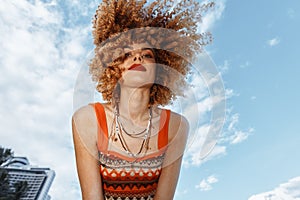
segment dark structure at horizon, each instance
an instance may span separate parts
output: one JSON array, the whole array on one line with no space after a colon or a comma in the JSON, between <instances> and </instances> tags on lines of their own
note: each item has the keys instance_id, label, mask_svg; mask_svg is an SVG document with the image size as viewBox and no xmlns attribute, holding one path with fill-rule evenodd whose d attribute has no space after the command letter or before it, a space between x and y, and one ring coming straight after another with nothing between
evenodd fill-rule
<instances>
[{"instance_id":1,"label":"dark structure at horizon","mask_svg":"<svg viewBox=\"0 0 300 200\"><path fill-rule=\"evenodd\" d=\"M0 166L0 168L5 169L8 173L9 184L12 185L17 182L22 181L26 181L28 185L28 189L27 189L26 193L21 196L20 200L49 200L52 198L47 194L53 181L55 176L55 172L49 168L45 168L33 166L30 165L28 159L25 157L13 157L8 160Z\"/></svg>"}]
</instances>

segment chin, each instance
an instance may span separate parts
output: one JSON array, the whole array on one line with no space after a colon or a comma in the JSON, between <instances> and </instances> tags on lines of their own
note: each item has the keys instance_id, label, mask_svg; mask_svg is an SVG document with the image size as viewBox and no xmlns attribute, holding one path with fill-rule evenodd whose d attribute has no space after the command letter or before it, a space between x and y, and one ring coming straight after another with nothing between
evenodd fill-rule
<instances>
[{"instance_id":1,"label":"chin","mask_svg":"<svg viewBox=\"0 0 300 200\"><path fill-rule=\"evenodd\" d=\"M120 85L125 87L138 88L143 88L141 87L149 88L154 84L154 80L148 81L143 80L145 79L141 80L135 79L128 80L124 79L120 81Z\"/></svg>"},{"instance_id":2,"label":"chin","mask_svg":"<svg viewBox=\"0 0 300 200\"><path fill-rule=\"evenodd\" d=\"M156 77L150 77L149 75L141 76L125 76L127 75L123 76L121 80L120 81L120 85L139 88L142 87L149 87L149 88L154 84L155 78Z\"/></svg>"}]
</instances>

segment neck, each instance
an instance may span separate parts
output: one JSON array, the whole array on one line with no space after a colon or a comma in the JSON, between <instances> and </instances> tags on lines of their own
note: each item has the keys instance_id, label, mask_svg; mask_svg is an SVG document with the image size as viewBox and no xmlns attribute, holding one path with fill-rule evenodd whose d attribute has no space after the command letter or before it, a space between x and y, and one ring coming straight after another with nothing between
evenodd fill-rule
<instances>
[{"instance_id":1,"label":"neck","mask_svg":"<svg viewBox=\"0 0 300 200\"><path fill-rule=\"evenodd\" d=\"M150 95L150 91L149 88L127 88L121 87L120 99L119 106L119 111L120 115L130 120L134 123L140 123L144 121L146 119L148 119L148 112L149 114L148 107Z\"/></svg>"}]
</instances>

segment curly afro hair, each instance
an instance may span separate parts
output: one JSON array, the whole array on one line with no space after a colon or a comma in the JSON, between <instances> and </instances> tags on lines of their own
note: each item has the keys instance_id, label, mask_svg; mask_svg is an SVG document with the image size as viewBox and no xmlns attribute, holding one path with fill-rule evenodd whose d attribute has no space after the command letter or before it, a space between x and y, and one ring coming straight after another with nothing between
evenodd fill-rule
<instances>
[{"instance_id":1,"label":"curly afro hair","mask_svg":"<svg viewBox=\"0 0 300 200\"><path fill-rule=\"evenodd\" d=\"M213 2L204 4L200 4L192 0L183 0L179 3L175 5L173 0L160 0L150 3L145 0L103 0L96 11L93 23L93 32L94 44L96 45L95 54L89 65L93 81L97 82L96 88L102 95L104 100L112 103L117 92L119 94L118 85L118 81L121 77L122 71L118 66L124 61L124 47L132 43L146 42L154 47L155 57L157 65L162 66L157 68L156 75L156 80L150 89L150 94L149 105L166 105L170 103L175 99L177 95L183 95L183 91L187 83L185 78L190 69L189 61L191 61L197 51L201 50L201 47L213 41L210 32L202 33L198 33L198 28L197 24L201 22L202 14L215 5Z\"/></svg>"}]
</instances>

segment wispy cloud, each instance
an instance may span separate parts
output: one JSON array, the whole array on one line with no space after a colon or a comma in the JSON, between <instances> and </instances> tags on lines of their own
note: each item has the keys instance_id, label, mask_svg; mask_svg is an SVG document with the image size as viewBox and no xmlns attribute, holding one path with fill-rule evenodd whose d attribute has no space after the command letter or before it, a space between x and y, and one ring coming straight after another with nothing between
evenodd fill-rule
<instances>
[{"instance_id":1,"label":"wispy cloud","mask_svg":"<svg viewBox=\"0 0 300 200\"><path fill-rule=\"evenodd\" d=\"M190 123L190 134L188 144L187 151L184 158L184 163L186 166L193 165L198 165L203 162L203 156L208 154L215 155L217 148L213 151L215 153L210 152L218 137L221 131L220 123L224 123L223 122L225 117L225 106L223 107L222 105L226 99L226 91L223 87L222 79L220 79L219 73L215 76L205 81L201 75L194 75L197 73L193 73L193 76L191 80L191 84L195 87L191 87L191 90L186 94L186 98L182 106L183 110L183 114L187 117ZM212 62L208 65L205 65L216 69L216 67ZM213 112L218 114L214 116L217 119L212 119L211 116ZM216 91L209 91L212 87ZM220 120L219 124L214 122ZM194 96L195 99L189 98ZM217 95L212 95L213 92ZM201 74L205 74L205 71Z\"/></svg>"},{"instance_id":2,"label":"wispy cloud","mask_svg":"<svg viewBox=\"0 0 300 200\"><path fill-rule=\"evenodd\" d=\"M211 30L214 26L218 20L220 20L222 16L225 9L225 4L226 0L216 0L214 9L213 9L209 11L204 15L202 19L202 23L201 23L199 28L199 32L204 32L211 31ZM211 1L206 0L204 1L201 2L203 3L207 3Z\"/></svg>"},{"instance_id":3,"label":"wispy cloud","mask_svg":"<svg viewBox=\"0 0 300 200\"><path fill-rule=\"evenodd\" d=\"M206 157L204 159L201 155L200 152L203 148L204 143L208 133L210 127L211 126L207 124L201 126L196 130L195 131L196 133L194 138L193 139L193 143L190 144L192 145L188 145L186 154L184 154L183 165L183 166L187 168L191 166L199 166L204 163L210 160L226 154L226 146L224 146L216 145Z\"/></svg>"},{"instance_id":4,"label":"wispy cloud","mask_svg":"<svg viewBox=\"0 0 300 200\"><path fill-rule=\"evenodd\" d=\"M276 37L267 41L267 44L272 47L277 45L281 42L280 41L279 37Z\"/></svg>"},{"instance_id":5,"label":"wispy cloud","mask_svg":"<svg viewBox=\"0 0 300 200\"><path fill-rule=\"evenodd\" d=\"M248 137L254 130L255 129L251 128L246 132L242 131L236 131L233 136L232 139L231 144L237 144L242 142L248 138Z\"/></svg>"},{"instance_id":6,"label":"wispy cloud","mask_svg":"<svg viewBox=\"0 0 300 200\"><path fill-rule=\"evenodd\" d=\"M205 179L201 180L201 182L197 185L194 187L201 190L202 191L208 191L213 189L212 185L218 182L219 181L217 177L214 175L212 175L210 176Z\"/></svg>"},{"instance_id":7,"label":"wispy cloud","mask_svg":"<svg viewBox=\"0 0 300 200\"><path fill-rule=\"evenodd\" d=\"M2 131L0 135L1 145L12 148L17 155L28 156L32 164L50 167L54 169L57 175L50 192L53 199L77 199L80 194L75 166L73 146L71 136L70 119L73 112L73 91L76 76L88 53L92 41L90 37L91 29L90 22L97 4L93 1L74 1L68 0L63 3L54 0L45 2L40 0L32 1L3 0L0 7L0 20L3 24L0 30L0 61L1 69L0 88L1 92L0 101L0 125ZM200 156L199 151L202 147L211 126L209 114L224 97L219 96L211 97L206 86L216 84L217 77L211 77L210 81L206 82L198 76L190 82L196 86L192 93L198 101L193 105L185 104L185 114L190 117L190 123L196 126L190 128L196 132L191 137L188 150L184 162L188 165L193 165L197 166L210 159L226 154L226 145L216 145L209 156L204 159ZM221 17L225 8L225 0L216 0L216 9L204 16L201 31L209 30ZM232 137L229 141L237 141L231 143L237 143L246 138L243 134L236 135L235 140L229 133L226 137ZM234 90L227 89L225 94L227 99L232 98ZM233 128L238 122L226 122L231 124L231 135L238 130ZM212 177L204 181L209 184L213 184L217 180ZM230 62L224 61L223 72L228 69ZM198 109L198 117L192 114ZM233 115L228 112L228 116Z\"/></svg>"},{"instance_id":8,"label":"wispy cloud","mask_svg":"<svg viewBox=\"0 0 300 200\"><path fill-rule=\"evenodd\" d=\"M253 195L247 200L283 200L281 199L288 200L299 200L300 198L300 177L296 177L291 179L287 182L279 185L278 187L271 191Z\"/></svg>"},{"instance_id":9,"label":"wispy cloud","mask_svg":"<svg viewBox=\"0 0 300 200\"><path fill-rule=\"evenodd\" d=\"M219 69L222 74L226 73L229 69L230 64L229 61L230 60L224 60L224 63L223 64L218 66Z\"/></svg>"},{"instance_id":10,"label":"wispy cloud","mask_svg":"<svg viewBox=\"0 0 300 200\"><path fill-rule=\"evenodd\" d=\"M76 199L80 196L75 165L70 125L70 118L73 112L72 101L75 78L87 53L86 43L89 39L88 35L91 24L71 23L71 20L66 17L66 13L72 13L72 4L62 7L55 1L31 1L3 0L0 7L0 19L1 23L0 36L0 71L1 75L0 82L1 95L0 120L1 131L0 136L1 145L13 149L16 155L27 156L32 164L49 167L57 172L50 193L54 199ZM77 17L82 19L81 12L76 10ZM87 9L82 3L80 7Z\"/></svg>"},{"instance_id":11,"label":"wispy cloud","mask_svg":"<svg viewBox=\"0 0 300 200\"><path fill-rule=\"evenodd\" d=\"M240 115L237 113L230 115L230 118L229 118L225 127L224 132L221 139L220 140L220 144L231 144L231 145L240 143L247 139L252 133L253 135L254 129L252 127L245 130L242 130L238 128L238 124L240 119ZM232 111L228 111L229 113Z\"/></svg>"},{"instance_id":12,"label":"wispy cloud","mask_svg":"<svg viewBox=\"0 0 300 200\"><path fill-rule=\"evenodd\" d=\"M193 139L193 143L187 147L187 152L184 156L183 165L186 167L195 166L199 166L204 163L210 160L218 158L221 156L227 155L227 147L231 145L239 144L246 140L249 136L253 134L255 130L251 127L247 129L242 129L238 127L240 116L238 113L232 113L231 109L227 109L227 119L225 123L217 144L205 158L201 157L200 152L203 147L205 139L206 139L210 126L209 124L203 125L198 128L194 132L198 133Z\"/></svg>"}]
</instances>

